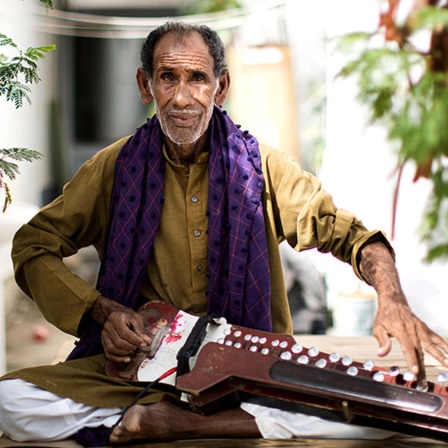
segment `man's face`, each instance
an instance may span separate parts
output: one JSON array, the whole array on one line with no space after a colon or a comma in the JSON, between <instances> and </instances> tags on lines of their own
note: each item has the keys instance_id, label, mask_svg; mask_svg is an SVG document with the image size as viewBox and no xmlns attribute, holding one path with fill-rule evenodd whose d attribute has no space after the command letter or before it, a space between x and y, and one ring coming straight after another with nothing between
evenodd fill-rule
<instances>
[{"instance_id":1,"label":"man's face","mask_svg":"<svg viewBox=\"0 0 448 448\"><path fill-rule=\"evenodd\" d=\"M214 74L214 61L206 44L197 32L183 37L171 31L161 38L156 44L153 55L154 69L150 83L151 92L155 102L156 112L165 135L174 143L178 145L191 144L197 142L207 129L212 115L215 95L219 87L219 81Z\"/></svg>"}]
</instances>

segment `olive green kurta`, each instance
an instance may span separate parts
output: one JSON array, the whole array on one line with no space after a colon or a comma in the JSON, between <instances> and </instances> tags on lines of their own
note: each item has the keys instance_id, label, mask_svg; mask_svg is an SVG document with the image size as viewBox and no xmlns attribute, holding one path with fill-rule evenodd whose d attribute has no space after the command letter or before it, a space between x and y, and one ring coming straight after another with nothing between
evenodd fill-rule
<instances>
[{"instance_id":1,"label":"olive green kurta","mask_svg":"<svg viewBox=\"0 0 448 448\"><path fill-rule=\"evenodd\" d=\"M116 156L126 140L126 137L98 153L84 165L64 189L63 194L18 231L14 241L13 256L17 282L35 301L48 321L67 333L78 335L81 319L99 295L98 291L68 270L60 260L76 253L79 248L94 245L101 257L105 236ZM282 273L278 244L285 239L299 251L317 247L320 252L330 252L340 260L350 263L358 277L357 254L364 243L373 238L385 239L381 232L370 232L351 214L334 206L330 195L323 190L318 179L302 170L295 160L285 153L260 144L265 185L263 197L271 281L273 330L279 333L291 333L292 327ZM164 202L159 230L154 245L154 257L149 264L141 292L147 300L164 300L192 314L205 314L207 306L207 242L208 152L203 152L197 163L187 167L174 164L165 153L166 165L164 188ZM104 357L100 355L87 360L77 360L51 367L26 369L6 376L23 378L55 393L95 406L123 406L130 401L138 389L104 375ZM146 402L160 401L161 395L151 395Z\"/></svg>"}]
</instances>

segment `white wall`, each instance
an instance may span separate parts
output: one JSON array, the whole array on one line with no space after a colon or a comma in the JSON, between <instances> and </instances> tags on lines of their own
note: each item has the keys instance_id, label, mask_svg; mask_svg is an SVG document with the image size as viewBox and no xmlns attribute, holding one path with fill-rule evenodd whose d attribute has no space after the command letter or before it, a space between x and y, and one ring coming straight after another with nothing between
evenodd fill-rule
<instances>
[{"instance_id":1,"label":"white wall","mask_svg":"<svg viewBox=\"0 0 448 448\"><path fill-rule=\"evenodd\" d=\"M10 309L13 298L5 294L7 281L11 281L13 275L12 264L10 256L12 238L16 230L36 213L42 200L42 191L47 185L48 171L47 167L48 161L44 159L32 163L26 162L19 163L20 175L14 180L5 179L10 189L13 201L4 214L0 213L0 374L4 373L6 369L5 342L5 323L4 310ZM53 80L51 55L48 59L39 63L39 73L43 83L32 86L31 98L32 102L31 106L26 102L21 109L15 109L14 104L6 101L4 97L0 98L0 148L24 147L38 151L46 155L48 151L48 108L52 93ZM51 40L39 33L33 31L33 19L30 9L30 5L37 3L37 0L20 1L16 0L3 0L0 9L0 32L11 38L18 46L23 51L30 47L52 44ZM13 54L7 47L0 47L0 53ZM3 209L4 191L0 189L0 204Z\"/></svg>"},{"instance_id":2,"label":"white wall","mask_svg":"<svg viewBox=\"0 0 448 448\"><path fill-rule=\"evenodd\" d=\"M27 103L20 109L15 109L14 104L0 97L0 144L2 148L17 147L25 147L36 150L44 154L48 154L48 120L49 102L52 96L53 85L55 81L52 68L52 56L50 52L45 60L39 61L39 72L42 82L32 86L31 98L32 102L31 106ZM48 45L54 43L51 37L33 30L33 16L29 8L40 3L36 0L3 0L0 9L0 31L14 40L20 49L24 50L29 47ZM19 165L21 174L16 180L9 183L14 202L24 201L40 205L42 197L42 190L47 187L48 172L47 168L48 160L43 160L30 163L24 162ZM0 52L6 52L6 47L0 47ZM0 191L0 200L3 200L3 195ZM4 220L4 216L0 216L0 220Z\"/></svg>"}]
</instances>

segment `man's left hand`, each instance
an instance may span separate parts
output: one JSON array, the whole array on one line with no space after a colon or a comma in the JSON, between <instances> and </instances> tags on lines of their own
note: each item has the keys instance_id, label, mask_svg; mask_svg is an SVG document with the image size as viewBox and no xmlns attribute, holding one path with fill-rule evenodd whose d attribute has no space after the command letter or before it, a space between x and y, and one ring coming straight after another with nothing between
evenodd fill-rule
<instances>
[{"instance_id":1,"label":"man's left hand","mask_svg":"<svg viewBox=\"0 0 448 448\"><path fill-rule=\"evenodd\" d=\"M374 287L378 295L378 309L374 324L373 334L379 343L379 356L385 356L390 352L392 345L391 337L397 339L400 344L409 369L413 373L417 376L417 380L420 387L425 388L426 382L426 376L424 360L424 352L428 353L444 366L448 368L448 345L443 338L430 329L427 325L414 314L410 308L402 290L392 254L386 246L380 242L374 242L362 247L361 255L360 271L367 282Z\"/></svg>"}]
</instances>

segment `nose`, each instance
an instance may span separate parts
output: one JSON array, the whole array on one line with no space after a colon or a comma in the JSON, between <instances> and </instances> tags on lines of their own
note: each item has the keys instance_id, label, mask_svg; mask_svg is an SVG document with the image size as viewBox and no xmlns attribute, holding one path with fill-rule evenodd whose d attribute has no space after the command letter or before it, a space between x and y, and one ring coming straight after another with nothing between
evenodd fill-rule
<instances>
[{"instance_id":1,"label":"nose","mask_svg":"<svg viewBox=\"0 0 448 448\"><path fill-rule=\"evenodd\" d=\"M182 109L189 105L193 104L193 95L190 89L188 82L181 79L177 84L174 94L173 103L180 109Z\"/></svg>"}]
</instances>

